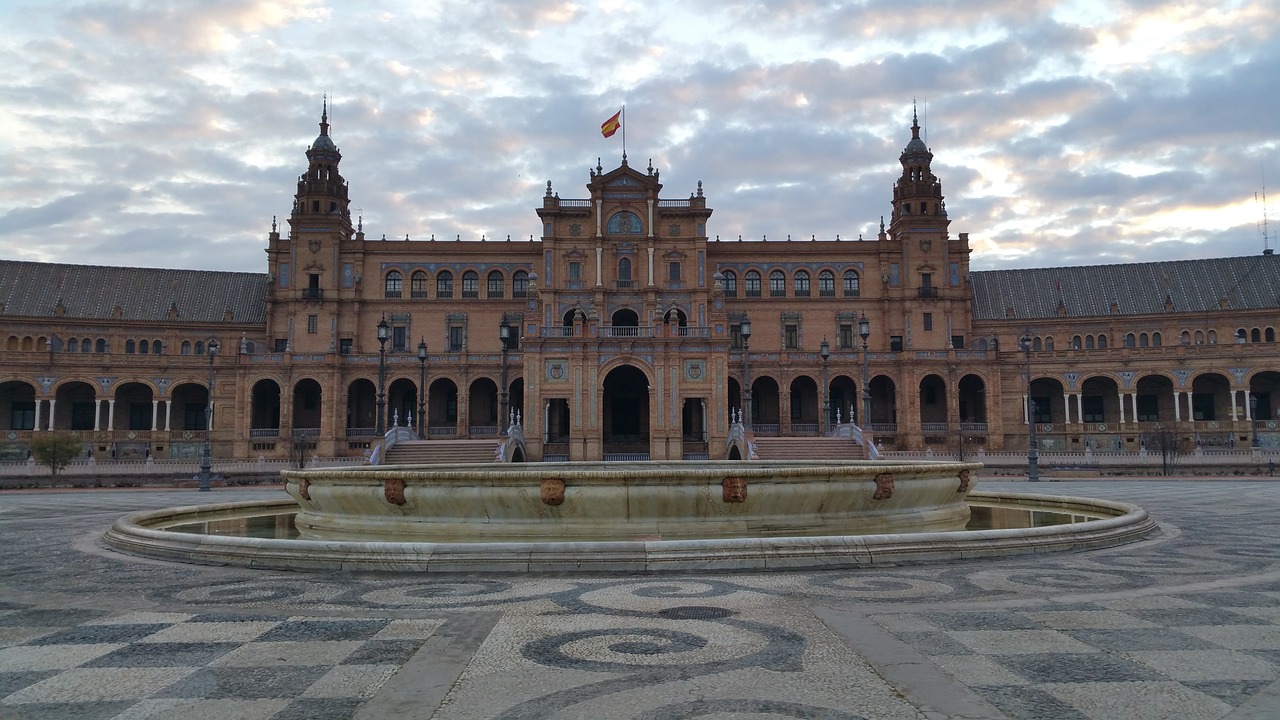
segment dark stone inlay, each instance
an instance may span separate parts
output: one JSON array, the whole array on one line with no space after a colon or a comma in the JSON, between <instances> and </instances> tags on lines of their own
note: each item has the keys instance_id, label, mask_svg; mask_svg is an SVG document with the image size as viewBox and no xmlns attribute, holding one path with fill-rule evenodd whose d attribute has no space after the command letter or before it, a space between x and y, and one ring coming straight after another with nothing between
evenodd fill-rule
<instances>
[{"instance_id":1,"label":"dark stone inlay","mask_svg":"<svg viewBox=\"0 0 1280 720\"><path fill-rule=\"evenodd\" d=\"M1214 607L1272 607L1276 606L1276 600L1260 593L1244 591L1225 591L1223 592L1177 594L1169 596Z\"/></svg>"},{"instance_id":2,"label":"dark stone inlay","mask_svg":"<svg viewBox=\"0 0 1280 720\"><path fill-rule=\"evenodd\" d=\"M1044 691L1034 687L1012 686L996 686L994 687L975 687L975 691L1010 718L1016 718L1020 720L1092 720L1075 708Z\"/></svg>"},{"instance_id":3,"label":"dark stone inlay","mask_svg":"<svg viewBox=\"0 0 1280 720\"><path fill-rule=\"evenodd\" d=\"M1212 626L1235 625L1270 625L1267 621L1218 608L1177 608L1173 609L1155 609L1127 610L1126 614L1166 626Z\"/></svg>"},{"instance_id":4,"label":"dark stone inlay","mask_svg":"<svg viewBox=\"0 0 1280 720\"><path fill-rule=\"evenodd\" d=\"M952 655L970 655L975 653L972 649L956 640L945 632L937 631L912 631L895 633L899 638L919 650L922 654L931 656Z\"/></svg>"},{"instance_id":5,"label":"dark stone inlay","mask_svg":"<svg viewBox=\"0 0 1280 720\"><path fill-rule=\"evenodd\" d=\"M25 645L38 646L74 644L123 643L137 641L172 625L165 623L139 624L81 625L28 641Z\"/></svg>"},{"instance_id":6,"label":"dark stone inlay","mask_svg":"<svg viewBox=\"0 0 1280 720\"><path fill-rule=\"evenodd\" d=\"M1041 630L1045 627L1020 612L985 612L922 613L921 617L939 628L950 630Z\"/></svg>"},{"instance_id":7,"label":"dark stone inlay","mask_svg":"<svg viewBox=\"0 0 1280 720\"><path fill-rule=\"evenodd\" d=\"M659 611L658 615L663 618L677 620L712 620L726 618L736 614L732 611L724 608L709 606L678 606Z\"/></svg>"},{"instance_id":8,"label":"dark stone inlay","mask_svg":"<svg viewBox=\"0 0 1280 720\"><path fill-rule=\"evenodd\" d=\"M192 623L252 622L279 622L287 620L289 616L254 613L231 612L225 613L210 613L206 612L195 615L185 622Z\"/></svg>"},{"instance_id":9,"label":"dark stone inlay","mask_svg":"<svg viewBox=\"0 0 1280 720\"><path fill-rule=\"evenodd\" d=\"M1068 636L1095 647L1110 651L1181 650L1193 650L1214 649L1218 646L1199 638L1172 628L1117 628L1113 629L1069 629L1060 631Z\"/></svg>"},{"instance_id":10,"label":"dark stone inlay","mask_svg":"<svg viewBox=\"0 0 1280 720\"><path fill-rule=\"evenodd\" d=\"M234 668L203 668L152 696L159 698L246 699L273 699L297 697L329 670L329 666L280 666L276 667Z\"/></svg>"},{"instance_id":11,"label":"dark stone inlay","mask_svg":"<svg viewBox=\"0 0 1280 720\"><path fill-rule=\"evenodd\" d=\"M1044 653L1040 654L1000 655L989 656L1002 665L1029 680L1042 683L1124 682L1133 681L1166 681L1170 678L1149 667L1106 653Z\"/></svg>"},{"instance_id":12,"label":"dark stone inlay","mask_svg":"<svg viewBox=\"0 0 1280 720\"><path fill-rule=\"evenodd\" d=\"M367 640L384 628L390 621L386 619L371 619L349 620L303 620L285 621L258 637L257 641L322 641Z\"/></svg>"},{"instance_id":13,"label":"dark stone inlay","mask_svg":"<svg viewBox=\"0 0 1280 720\"><path fill-rule=\"evenodd\" d=\"M83 667L184 667L203 666L243 645L237 642L225 643L192 643L174 642L172 643L134 643L118 649L84 664Z\"/></svg>"},{"instance_id":14,"label":"dark stone inlay","mask_svg":"<svg viewBox=\"0 0 1280 720\"><path fill-rule=\"evenodd\" d=\"M392 664L401 665L407 662L419 649L424 644L425 640L371 640L365 643L357 650L343 659L340 664L348 665Z\"/></svg>"},{"instance_id":15,"label":"dark stone inlay","mask_svg":"<svg viewBox=\"0 0 1280 720\"><path fill-rule=\"evenodd\" d=\"M271 716L271 720L351 720L363 702L358 698L299 698L292 701L282 710Z\"/></svg>"},{"instance_id":16,"label":"dark stone inlay","mask_svg":"<svg viewBox=\"0 0 1280 720\"><path fill-rule=\"evenodd\" d=\"M691 701L659 707L635 716L635 720L691 720L712 715L736 715L742 713L775 716L781 718L794 718L798 720L867 720L866 716L840 710L799 703L771 700L745 699L716 699Z\"/></svg>"},{"instance_id":17,"label":"dark stone inlay","mask_svg":"<svg viewBox=\"0 0 1280 720\"><path fill-rule=\"evenodd\" d=\"M114 701L70 703L37 703L4 705L2 717L6 720L48 720L63 719L86 720L108 720L118 715L136 703L136 699L135 700Z\"/></svg>"},{"instance_id":18,"label":"dark stone inlay","mask_svg":"<svg viewBox=\"0 0 1280 720\"><path fill-rule=\"evenodd\" d=\"M61 670L48 670L46 671L28 671L0 672L0 699L29 686L61 672Z\"/></svg>"},{"instance_id":19,"label":"dark stone inlay","mask_svg":"<svg viewBox=\"0 0 1280 720\"><path fill-rule=\"evenodd\" d=\"M1196 690L1221 700L1233 706L1237 706L1255 694L1264 687L1269 685L1274 681L1262 680L1253 680L1231 681L1222 680L1218 681L1202 681L1198 682L1184 681L1183 684Z\"/></svg>"},{"instance_id":20,"label":"dark stone inlay","mask_svg":"<svg viewBox=\"0 0 1280 720\"><path fill-rule=\"evenodd\" d=\"M15 626L50 627L71 626L105 617L111 614L110 612L84 609L26 609L0 616L0 626L10 627Z\"/></svg>"}]
</instances>

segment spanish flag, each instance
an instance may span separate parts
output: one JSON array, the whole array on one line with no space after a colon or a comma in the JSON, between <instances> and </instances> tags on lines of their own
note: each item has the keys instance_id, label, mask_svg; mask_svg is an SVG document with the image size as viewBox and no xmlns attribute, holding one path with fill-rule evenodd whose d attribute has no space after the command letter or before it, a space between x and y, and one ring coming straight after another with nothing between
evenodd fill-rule
<instances>
[{"instance_id":1,"label":"spanish flag","mask_svg":"<svg viewBox=\"0 0 1280 720\"><path fill-rule=\"evenodd\" d=\"M621 126L620 116L622 111L620 110L601 125L601 132L604 138L608 138L614 135Z\"/></svg>"}]
</instances>

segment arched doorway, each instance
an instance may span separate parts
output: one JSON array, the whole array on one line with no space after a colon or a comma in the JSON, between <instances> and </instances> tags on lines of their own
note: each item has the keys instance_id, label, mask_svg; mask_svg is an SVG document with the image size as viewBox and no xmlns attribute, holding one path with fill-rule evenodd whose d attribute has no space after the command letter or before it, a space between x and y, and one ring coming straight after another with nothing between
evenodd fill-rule
<instances>
[{"instance_id":1,"label":"arched doorway","mask_svg":"<svg viewBox=\"0 0 1280 720\"><path fill-rule=\"evenodd\" d=\"M35 388L31 384L19 381L0 382L0 430L30 431L34 429L35 417ZM25 451L14 456L20 455L25 459Z\"/></svg>"},{"instance_id":2,"label":"arched doorway","mask_svg":"<svg viewBox=\"0 0 1280 720\"><path fill-rule=\"evenodd\" d=\"M839 422L851 422L858 415L854 409L858 402L857 385L853 379L845 375L838 375L830 380L829 400L830 412L829 423L833 426Z\"/></svg>"},{"instance_id":3,"label":"arched doorway","mask_svg":"<svg viewBox=\"0 0 1280 720\"><path fill-rule=\"evenodd\" d=\"M347 394L346 417L345 427L349 436L371 436L376 434L376 388L373 382L364 378L359 378L354 380L349 384Z\"/></svg>"},{"instance_id":4,"label":"arched doorway","mask_svg":"<svg viewBox=\"0 0 1280 720\"><path fill-rule=\"evenodd\" d=\"M439 378L429 383L428 405L427 409L428 417L428 437L447 437L456 435L458 419L458 389L453 380L446 378Z\"/></svg>"},{"instance_id":5,"label":"arched doorway","mask_svg":"<svg viewBox=\"0 0 1280 720\"><path fill-rule=\"evenodd\" d=\"M387 392L387 416L385 424L387 428L395 426L407 427L411 425L416 429L418 421L417 414L417 396L415 383L409 379L399 378L390 383Z\"/></svg>"},{"instance_id":6,"label":"arched doorway","mask_svg":"<svg viewBox=\"0 0 1280 720\"><path fill-rule=\"evenodd\" d=\"M281 391L278 383L270 379L263 379L254 383L252 390L252 402L250 424L250 437L277 437L279 433L280 421Z\"/></svg>"},{"instance_id":7,"label":"arched doorway","mask_svg":"<svg viewBox=\"0 0 1280 720\"><path fill-rule=\"evenodd\" d=\"M295 384L293 394L292 417L292 429L295 436L300 435L319 436L321 425L322 389L319 383L314 379L306 378Z\"/></svg>"},{"instance_id":8,"label":"arched doorway","mask_svg":"<svg viewBox=\"0 0 1280 720\"><path fill-rule=\"evenodd\" d=\"M790 412L791 434L812 436L819 434L820 428L821 400L817 384L813 379L807 376L799 376L792 381L790 389Z\"/></svg>"},{"instance_id":9,"label":"arched doorway","mask_svg":"<svg viewBox=\"0 0 1280 720\"><path fill-rule=\"evenodd\" d=\"M158 409L153 401L154 395L151 386L138 382L124 382L116 388L113 424L114 429L139 433L154 430ZM56 421L58 427L65 427L74 430L92 430L94 426L94 394L91 386L83 383L76 383L60 387L58 393L60 401ZM84 394L69 397L70 403L61 402L64 390L71 393L73 385ZM64 425L62 414L64 403L71 414Z\"/></svg>"},{"instance_id":10,"label":"arched doorway","mask_svg":"<svg viewBox=\"0 0 1280 720\"><path fill-rule=\"evenodd\" d=\"M1280 447L1280 373L1273 371L1264 371L1254 375L1249 381L1249 407L1253 423L1251 445L1270 448Z\"/></svg>"},{"instance_id":11,"label":"arched doorway","mask_svg":"<svg viewBox=\"0 0 1280 720\"><path fill-rule=\"evenodd\" d=\"M469 403L468 408L469 435L473 437L496 435L500 430L498 385L491 378L477 378L470 386L468 390Z\"/></svg>"},{"instance_id":12,"label":"arched doorway","mask_svg":"<svg viewBox=\"0 0 1280 720\"><path fill-rule=\"evenodd\" d=\"M878 375L870 380L868 384L871 397L869 418L861 420L862 427L866 427L868 419L872 432L879 434L895 434L897 430L896 409L896 385L892 379L886 376ZM856 417L861 419L864 409L855 403Z\"/></svg>"},{"instance_id":13,"label":"arched doorway","mask_svg":"<svg viewBox=\"0 0 1280 720\"><path fill-rule=\"evenodd\" d=\"M937 444L946 444L949 433L947 413L947 389L945 381L937 374L929 374L921 380L919 388L919 401L921 429L926 443Z\"/></svg>"},{"instance_id":14,"label":"arched doorway","mask_svg":"<svg viewBox=\"0 0 1280 720\"><path fill-rule=\"evenodd\" d=\"M752 383L751 422L751 427L758 435L778 435L780 426L780 395L778 383L774 378L767 376L754 379Z\"/></svg>"},{"instance_id":15,"label":"arched doorway","mask_svg":"<svg viewBox=\"0 0 1280 720\"><path fill-rule=\"evenodd\" d=\"M612 459L639 459L642 454L646 460L649 454L650 440L649 384L647 376L635 366L625 365L608 372L603 384L602 421L602 451L607 461L613 456L624 456Z\"/></svg>"}]
</instances>

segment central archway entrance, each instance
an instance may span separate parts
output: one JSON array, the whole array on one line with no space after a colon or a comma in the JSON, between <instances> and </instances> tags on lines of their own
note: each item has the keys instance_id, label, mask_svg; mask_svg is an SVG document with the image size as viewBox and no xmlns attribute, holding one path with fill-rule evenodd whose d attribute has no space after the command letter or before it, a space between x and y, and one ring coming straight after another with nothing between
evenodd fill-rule
<instances>
[{"instance_id":1,"label":"central archway entrance","mask_svg":"<svg viewBox=\"0 0 1280 720\"><path fill-rule=\"evenodd\" d=\"M621 366L606 374L603 385L602 422L602 451L606 459L648 459L650 448L650 421L648 380L643 372L632 366Z\"/></svg>"}]
</instances>

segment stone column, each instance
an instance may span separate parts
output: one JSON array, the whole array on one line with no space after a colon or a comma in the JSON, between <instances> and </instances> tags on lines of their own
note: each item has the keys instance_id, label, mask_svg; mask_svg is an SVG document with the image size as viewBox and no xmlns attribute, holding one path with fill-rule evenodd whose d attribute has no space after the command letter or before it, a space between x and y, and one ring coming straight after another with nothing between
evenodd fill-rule
<instances>
[{"instance_id":1,"label":"stone column","mask_svg":"<svg viewBox=\"0 0 1280 720\"><path fill-rule=\"evenodd\" d=\"M94 404L95 404L94 432L100 431L101 408L102 408L103 399L99 398L95 398Z\"/></svg>"},{"instance_id":2,"label":"stone column","mask_svg":"<svg viewBox=\"0 0 1280 720\"><path fill-rule=\"evenodd\" d=\"M1077 408L1076 423L1083 423L1083 415L1082 392L1078 392L1075 395Z\"/></svg>"},{"instance_id":3,"label":"stone column","mask_svg":"<svg viewBox=\"0 0 1280 720\"><path fill-rule=\"evenodd\" d=\"M158 410L159 400L153 399L152 403L153 407L151 429L152 433L158 430Z\"/></svg>"},{"instance_id":4,"label":"stone column","mask_svg":"<svg viewBox=\"0 0 1280 720\"><path fill-rule=\"evenodd\" d=\"M1118 392L1119 416L1119 423L1122 425L1126 423L1125 414L1124 392Z\"/></svg>"},{"instance_id":5,"label":"stone column","mask_svg":"<svg viewBox=\"0 0 1280 720\"><path fill-rule=\"evenodd\" d=\"M654 278L654 258L655 248L649 247L647 250L648 261L647 259L647 284L651 287L655 285Z\"/></svg>"},{"instance_id":6,"label":"stone column","mask_svg":"<svg viewBox=\"0 0 1280 720\"><path fill-rule=\"evenodd\" d=\"M114 428L114 414L115 398L108 399L108 418L107 431L112 432Z\"/></svg>"},{"instance_id":7,"label":"stone column","mask_svg":"<svg viewBox=\"0 0 1280 720\"><path fill-rule=\"evenodd\" d=\"M166 406L165 417L165 432L171 432L172 399L164 400Z\"/></svg>"},{"instance_id":8,"label":"stone column","mask_svg":"<svg viewBox=\"0 0 1280 720\"><path fill-rule=\"evenodd\" d=\"M1024 424L1029 424L1029 399L1028 395L1024 393L1022 396L1022 411ZM850 411L852 415L852 407Z\"/></svg>"},{"instance_id":9,"label":"stone column","mask_svg":"<svg viewBox=\"0 0 1280 720\"><path fill-rule=\"evenodd\" d=\"M41 411L44 400L38 399L37 397L35 404L35 412L33 426L33 431L41 431Z\"/></svg>"},{"instance_id":10,"label":"stone column","mask_svg":"<svg viewBox=\"0 0 1280 720\"><path fill-rule=\"evenodd\" d=\"M1129 396L1131 400L1132 414L1133 422L1137 423L1139 420L1138 415L1137 396L1136 392L1132 392Z\"/></svg>"},{"instance_id":11,"label":"stone column","mask_svg":"<svg viewBox=\"0 0 1280 720\"><path fill-rule=\"evenodd\" d=\"M1246 420L1252 422L1253 420L1251 402L1251 393L1247 390L1244 391Z\"/></svg>"},{"instance_id":12,"label":"stone column","mask_svg":"<svg viewBox=\"0 0 1280 720\"><path fill-rule=\"evenodd\" d=\"M595 250L596 255L595 272L595 285L598 287L603 285L602 266L603 247L596 247Z\"/></svg>"},{"instance_id":13,"label":"stone column","mask_svg":"<svg viewBox=\"0 0 1280 720\"><path fill-rule=\"evenodd\" d=\"M54 423L56 403L56 398L51 398L49 401L49 407L48 424L47 429L50 431L54 430Z\"/></svg>"},{"instance_id":14,"label":"stone column","mask_svg":"<svg viewBox=\"0 0 1280 720\"><path fill-rule=\"evenodd\" d=\"M1174 389L1174 396L1175 422L1181 422L1181 392Z\"/></svg>"}]
</instances>

